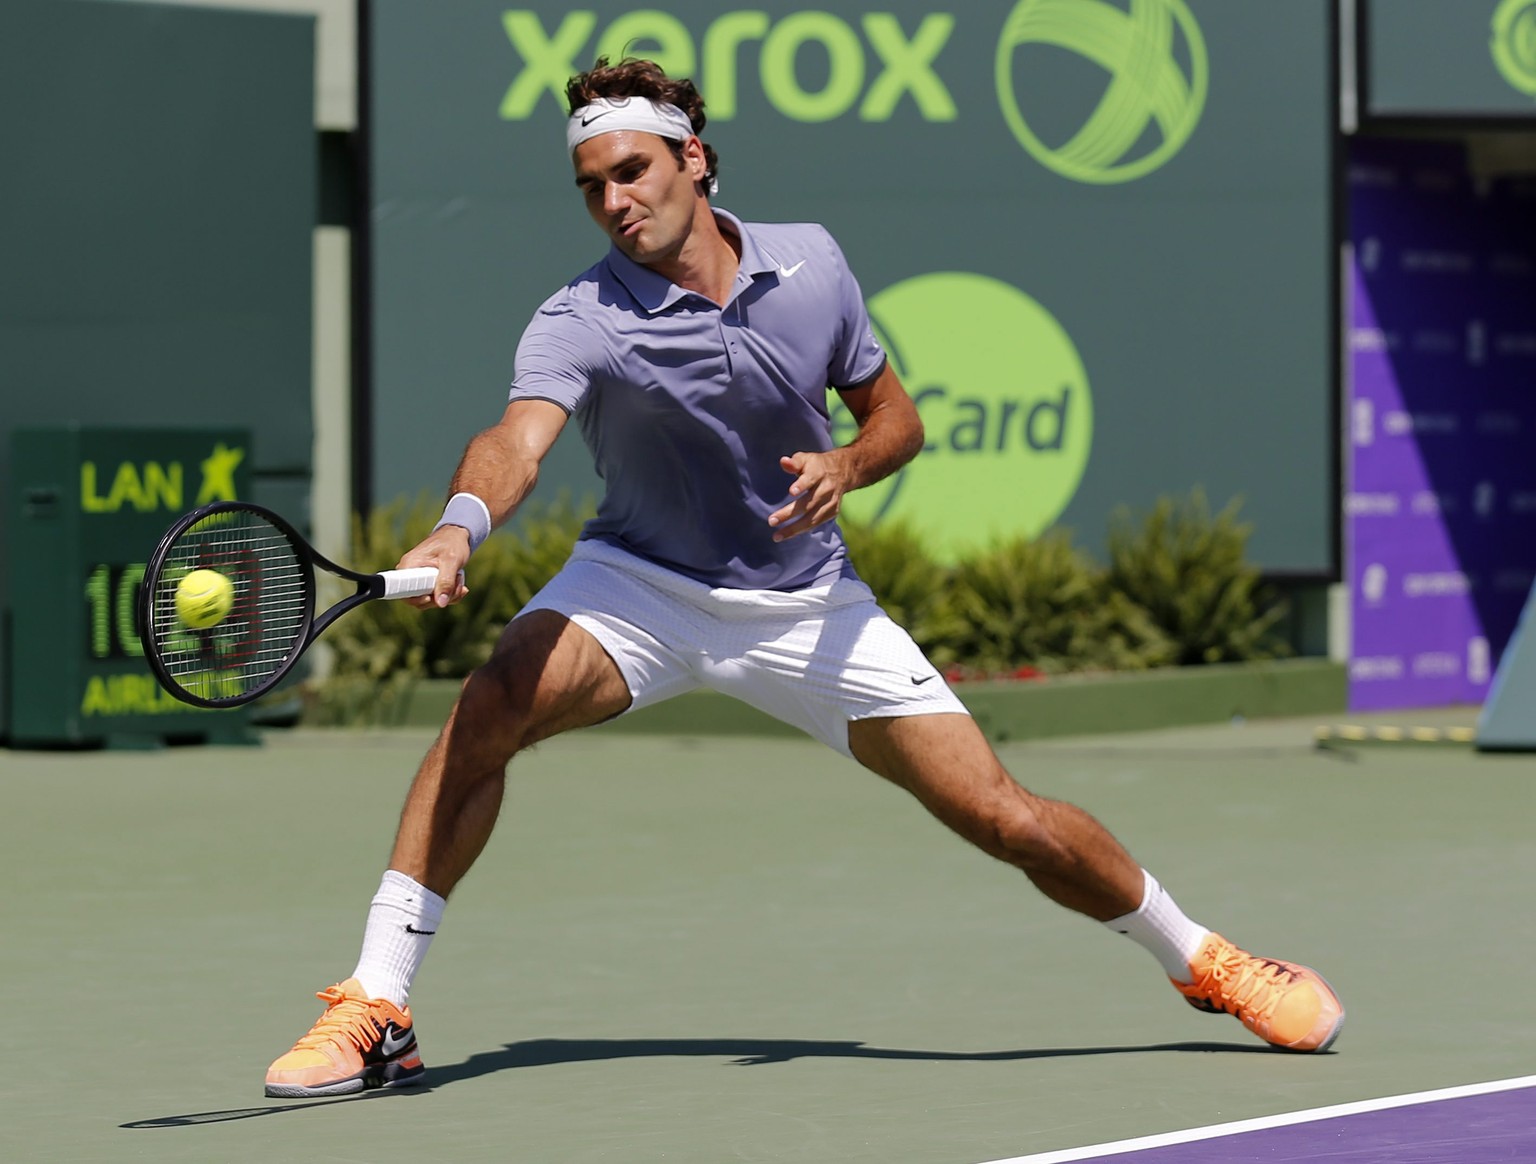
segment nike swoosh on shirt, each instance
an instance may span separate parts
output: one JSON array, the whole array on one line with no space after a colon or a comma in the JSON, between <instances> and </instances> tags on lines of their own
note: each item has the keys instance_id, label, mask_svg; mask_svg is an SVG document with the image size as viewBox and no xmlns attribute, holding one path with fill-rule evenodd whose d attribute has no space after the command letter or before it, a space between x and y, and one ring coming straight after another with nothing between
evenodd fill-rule
<instances>
[{"instance_id":1,"label":"nike swoosh on shirt","mask_svg":"<svg viewBox=\"0 0 1536 1164\"><path fill-rule=\"evenodd\" d=\"M785 268L781 263L778 268L778 273L784 278L789 278L796 274L805 264L806 260L802 259L791 267Z\"/></svg>"}]
</instances>

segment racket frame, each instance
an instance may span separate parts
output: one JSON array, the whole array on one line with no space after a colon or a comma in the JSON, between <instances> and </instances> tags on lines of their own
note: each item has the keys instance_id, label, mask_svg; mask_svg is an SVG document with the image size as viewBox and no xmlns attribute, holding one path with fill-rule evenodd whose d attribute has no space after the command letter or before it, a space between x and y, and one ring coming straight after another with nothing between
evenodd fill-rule
<instances>
[{"instance_id":1,"label":"racket frame","mask_svg":"<svg viewBox=\"0 0 1536 1164\"><path fill-rule=\"evenodd\" d=\"M388 597L406 597L430 592L410 583L400 584L402 575L420 573L424 582L426 571L392 571L368 574L340 565L320 553L287 520L264 506L245 501L219 501L202 506L181 516L165 531L148 562L138 601L140 636L146 659L160 684L178 699L204 708L225 709L246 705L268 693L285 678L318 636L341 616L370 600ZM182 536L192 527L220 513L247 512L271 524L287 540L293 550L305 582L302 614L293 645L268 675L255 686L237 695L210 697L188 691L167 667L156 644L154 602L168 558ZM355 591L316 616L317 569L355 585Z\"/></svg>"}]
</instances>

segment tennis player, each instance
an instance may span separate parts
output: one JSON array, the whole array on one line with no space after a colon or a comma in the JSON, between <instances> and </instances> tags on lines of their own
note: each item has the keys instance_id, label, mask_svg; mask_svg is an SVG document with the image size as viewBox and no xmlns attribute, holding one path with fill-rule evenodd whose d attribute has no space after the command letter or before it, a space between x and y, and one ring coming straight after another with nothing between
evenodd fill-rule
<instances>
[{"instance_id":1,"label":"tennis player","mask_svg":"<svg viewBox=\"0 0 1536 1164\"><path fill-rule=\"evenodd\" d=\"M706 115L696 87L643 60L603 61L568 82L567 154L589 215L609 242L607 255L545 301L518 345L510 400L499 423L473 437L458 467L441 524L399 564L438 568L437 591L417 604L445 606L465 594L458 577L474 549L530 495L543 458L573 417L606 484L606 495L563 569L505 630L490 661L472 674L408 792L389 865L368 913L360 958L351 976L318 995L328 1006L309 1032L267 1072L268 1096L322 1096L423 1082L407 994L453 891L489 839L502 801L506 766L518 751L565 730L595 724L701 686L725 692L792 724L908 791L940 821L990 855L1017 867L1049 898L1144 946L1193 1007L1232 1014L1262 1040L1301 1052L1327 1049L1344 1021L1341 1003L1319 974L1301 965L1251 955L1192 919L1101 825L1079 808L1030 794L1009 775L962 704L905 631L884 615L851 563L835 520L844 495L891 475L921 450L924 432L916 410L872 332L859 286L833 238L820 225L745 223L713 205L717 156L700 138ZM836 391L859 425L849 445L832 445L827 391Z\"/></svg>"}]
</instances>

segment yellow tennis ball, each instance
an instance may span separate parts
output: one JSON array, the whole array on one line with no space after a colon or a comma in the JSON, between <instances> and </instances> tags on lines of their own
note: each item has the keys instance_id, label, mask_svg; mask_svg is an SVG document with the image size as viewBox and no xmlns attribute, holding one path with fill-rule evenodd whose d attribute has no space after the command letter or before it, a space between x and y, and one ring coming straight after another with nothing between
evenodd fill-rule
<instances>
[{"instance_id":1,"label":"yellow tennis ball","mask_svg":"<svg viewBox=\"0 0 1536 1164\"><path fill-rule=\"evenodd\" d=\"M175 599L176 611L183 624L192 629L207 629L217 625L229 614L234 604L235 593L233 583L224 574L208 569L196 569L187 574L178 584Z\"/></svg>"}]
</instances>

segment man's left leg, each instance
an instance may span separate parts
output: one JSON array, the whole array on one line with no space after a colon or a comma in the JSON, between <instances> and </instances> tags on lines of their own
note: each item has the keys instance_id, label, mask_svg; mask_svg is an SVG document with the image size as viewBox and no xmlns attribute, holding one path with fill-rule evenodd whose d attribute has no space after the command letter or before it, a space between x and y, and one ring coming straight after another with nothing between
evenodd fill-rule
<instances>
[{"instance_id":1,"label":"man's left leg","mask_svg":"<svg viewBox=\"0 0 1536 1164\"><path fill-rule=\"evenodd\" d=\"M961 713L856 719L849 724L849 745L856 760L911 793L940 821L987 853L1019 868L1046 897L1132 938L1154 955L1185 999L1198 1009L1232 1014L1258 1036L1275 1045L1301 1051L1322 1051L1336 1039L1345 1017L1341 1003L1322 977L1304 966L1254 956L1187 918L1159 884L1096 819L1076 806L1040 797L1021 787L1006 770L972 718Z\"/></svg>"}]
</instances>

